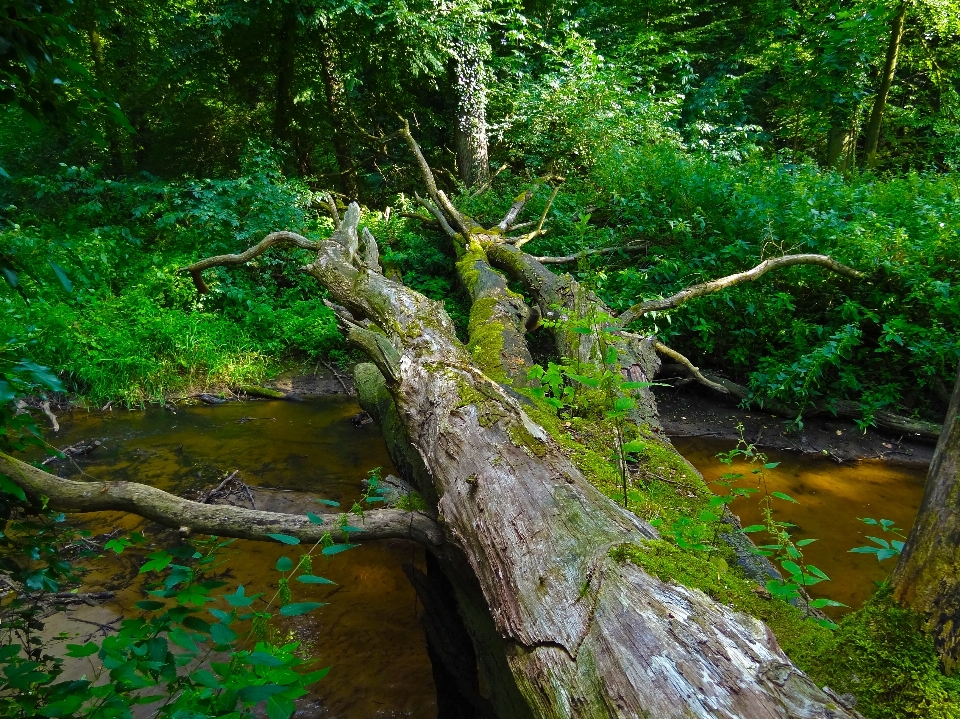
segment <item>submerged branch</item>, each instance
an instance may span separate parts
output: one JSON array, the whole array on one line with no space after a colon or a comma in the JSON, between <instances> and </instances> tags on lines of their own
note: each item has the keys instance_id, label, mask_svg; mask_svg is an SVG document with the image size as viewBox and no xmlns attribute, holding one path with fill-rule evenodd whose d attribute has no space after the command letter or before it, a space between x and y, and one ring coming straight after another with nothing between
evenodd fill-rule
<instances>
[{"instance_id":1,"label":"submerged branch","mask_svg":"<svg viewBox=\"0 0 960 719\"><path fill-rule=\"evenodd\" d=\"M179 529L183 532L268 541L270 534L286 534L305 541L317 542L328 532L336 534L339 515L329 514L321 515L322 524L314 524L307 516L261 511L227 505L211 505L184 499L150 486L132 482L79 482L58 477L0 452L0 471L16 483L34 502L46 497L49 508L69 512L120 511L135 514L165 526ZM381 509L367 512L360 531L350 533L350 541L366 541L382 539L406 539L429 545L439 545L443 540L442 532L436 521L423 513L389 509Z\"/></svg>"},{"instance_id":2,"label":"submerged branch","mask_svg":"<svg viewBox=\"0 0 960 719\"><path fill-rule=\"evenodd\" d=\"M742 283L757 280L769 271L796 265L818 265L844 276L856 279L863 279L867 275L840 263L825 255L809 254L783 256L766 260L750 270L689 287L669 297L635 304L619 316L618 321L619 326L625 327L638 318L651 311L660 311L674 308L693 299L717 292Z\"/></svg>"}]
</instances>

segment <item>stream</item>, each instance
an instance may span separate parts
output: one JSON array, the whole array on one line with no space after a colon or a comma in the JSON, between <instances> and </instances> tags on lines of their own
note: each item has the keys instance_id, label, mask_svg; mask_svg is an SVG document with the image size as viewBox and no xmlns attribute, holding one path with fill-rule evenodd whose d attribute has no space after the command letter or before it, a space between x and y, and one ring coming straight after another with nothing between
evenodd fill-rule
<instances>
[{"instance_id":1,"label":"stream","mask_svg":"<svg viewBox=\"0 0 960 719\"><path fill-rule=\"evenodd\" d=\"M927 467L919 463L901 464L886 460L847 461L839 464L828 457L777 450L764 450L770 463L779 462L778 467L765 471L770 491L782 492L794 498L797 504L773 499L774 519L798 525L792 529L793 540L817 539L803 548L805 563L818 567L832 579L809 588L812 596L829 598L847 605L824 610L835 619L860 606L893 569L896 557L879 563L875 555L850 553L850 548L872 544L867 535L889 540L900 538L862 522L857 518L891 519L907 536L921 504ZM711 483L728 473L741 473L744 478L736 487L757 486L750 471L758 467L743 461L736 461L730 467L720 462L715 455L731 450L736 443L718 439L675 437L672 442L678 451L699 470L714 493L725 494L726 488ZM743 526L764 523L758 494L748 498L738 498L730 505L731 511L740 517ZM757 544L771 543L768 536L762 532L751 535Z\"/></svg>"},{"instance_id":2,"label":"stream","mask_svg":"<svg viewBox=\"0 0 960 719\"><path fill-rule=\"evenodd\" d=\"M65 477L144 482L191 499L235 469L269 510L271 495L302 499L304 512L312 508L311 497L337 501L347 508L361 495L361 478L378 466L385 474L395 471L376 425L356 426L350 420L360 409L352 397L329 395L301 402L264 401L178 408L176 414L160 409L63 415L60 434L46 438L61 447L93 439L103 442L92 454L51 463L47 468ZM368 543L347 553L315 560L315 572L336 581L335 588L313 585L299 589L293 600L329 602L322 609L279 625L287 637L300 642L333 669L299 705L298 716L350 719L394 717L435 718L436 692L418 614L422 610L402 570L403 562L423 567L422 549L406 541ZM812 593L858 607L893 567L893 560L880 564L873 555L852 554L847 550L883 533L858 521L857 517L891 518L907 533L920 506L926 467L878 461L839 464L828 459L771 451L770 460L781 464L767 473L772 489L792 495L799 504L776 503L776 517L795 523L795 539L816 538L805 550L805 562L821 568L833 580L815 586ZM51 618L51 629L69 631L84 641L99 634L97 626L138 614L133 604L141 599L137 557L126 554L105 560L87 576L84 591L114 590L116 598L98 607L84 607ZM278 544L240 540L226 566L227 581L259 591L275 591L279 575L272 567L290 548ZM714 456L731 448L729 441L676 437L673 444L711 482L730 470ZM95 534L116 530L144 531L157 547L177 542L175 533L119 512L86 516L84 523ZM746 525L762 522L757 500L740 498L730 507ZM732 468L748 477L751 467L739 463ZM850 610L832 610L834 618Z\"/></svg>"},{"instance_id":3,"label":"stream","mask_svg":"<svg viewBox=\"0 0 960 719\"><path fill-rule=\"evenodd\" d=\"M271 489L256 492L258 503L280 493L305 492L303 511L326 509L310 502L310 496L336 501L347 509L361 496L361 481L371 469L381 466L384 475L395 471L376 424L356 427L349 419L361 410L352 397L333 395L302 402L263 401L177 408L176 414L160 409L89 414L79 411L61 417L62 430L51 440L61 447L83 440L99 439L103 444L90 454L47 466L64 477L143 482L192 499L200 489L218 485L225 473L239 470L239 478L252 487ZM418 614L421 609L401 567L404 562L423 566L422 549L404 540L368 543L340 555L314 558L314 572L335 581L337 586L298 585L293 600L329 602L309 615L279 620L286 639L298 641L333 670L298 703L298 716L350 719L381 717L435 718L436 710L435 687ZM137 616L134 603L142 598L135 557L111 555L85 579L84 591L115 590L115 599L100 607L82 607L69 613L77 620L61 625L57 614L48 621L48 629L70 631L86 641L99 635L91 621L105 624L121 615ZM282 544L237 540L226 566L228 590L240 583L252 592L275 591L280 574L273 569L280 556L298 556ZM169 546L177 541L175 533L122 513L87 515L84 523L95 535L117 529L144 531L157 546Z\"/></svg>"}]
</instances>

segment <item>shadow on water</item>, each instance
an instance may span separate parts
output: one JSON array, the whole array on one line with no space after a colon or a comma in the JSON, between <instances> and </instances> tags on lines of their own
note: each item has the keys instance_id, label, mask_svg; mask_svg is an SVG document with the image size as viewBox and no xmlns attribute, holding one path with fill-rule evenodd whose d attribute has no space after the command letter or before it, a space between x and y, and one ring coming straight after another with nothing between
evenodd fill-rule
<instances>
[{"instance_id":1,"label":"shadow on water","mask_svg":"<svg viewBox=\"0 0 960 719\"><path fill-rule=\"evenodd\" d=\"M874 555L849 553L850 548L871 544L868 535L889 539L897 539L857 520L859 516L892 520L908 535L920 506L927 467L915 465L903 465L881 460L868 460L839 464L829 459L779 451L768 451L769 460L781 464L766 474L772 490L783 492L795 498L798 505L774 499L774 518L799 525L793 529L795 540L814 538L818 540L804 548L805 563L817 566L832 579L810 588L814 597L827 597L845 603L850 609L836 608L829 611L835 618L859 607L894 568L895 558L879 563ZM734 462L732 469L721 463L715 455L731 450L733 443L724 440L697 438L673 438L677 450L700 471L709 484L730 471L743 474L745 479L738 486L749 486L752 466L745 462ZM734 500L731 508L745 526L763 522L759 503L754 497ZM764 532L752 535L757 543L768 543ZM710 485L716 493L726 493L722 487Z\"/></svg>"},{"instance_id":2,"label":"shadow on water","mask_svg":"<svg viewBox=\"0 0 960 719\"><path fill-rule=\"evenodd\" d=\"M61 419L63 428L54 441L61 447L83 440L99 439L103 444L92 454L47 466L65 477L143 482L192 499L198 489L217 484L227 471L239 470L239 477L250 486L308 493L349 507L361 494L360 480L373 468L382 466L384 474L395 471L376 425L355 427L349 419L360 410L353 398L332 396L300 403L269 401L179 408L176 414L161 410L88 414L79 412ZM367 544L344 554L314 559L314 571L336 582L337 586L307 585L295 589L294 601L330 602L310 615L282 620L278 627L284 640L299 639L332 672L298 703L298 717L357 719L373 717L436 717L436 694L423 634L418 622L419 605L401 567L402 563L424 564L422 549L406 541L387 541ZM116 598L104 606L79 609L73 617L103 623L120 615L137 616L134 603L142 598L137 580L138 562L125 554L92 568L84 590L113 589ZM273 569L278 559L292 549L273 542L235 541L232 555L225 567L227 582L273 594L279 574ZM175 533L119 512L88 515L84 523L96 534L121 528L144 531L157 547L176 543ZM73 621L62 627L85 640L95 625ZM304 496L303 512L319 507Z\"/></svg>"}]
</instances>

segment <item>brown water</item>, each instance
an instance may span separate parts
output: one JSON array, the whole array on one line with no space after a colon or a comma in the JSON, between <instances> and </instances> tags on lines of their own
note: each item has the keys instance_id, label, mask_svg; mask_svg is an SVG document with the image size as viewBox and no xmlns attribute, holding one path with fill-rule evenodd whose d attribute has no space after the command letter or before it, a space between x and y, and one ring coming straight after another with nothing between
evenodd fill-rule
<instances>
[{"instance_id":1,"label":"brown water","mask_svg":"<svg viewBox=\"0 0 960 719\"><path fill-rule=\"evenodd\" d=\"M908 534L919 509L927 467L872 460L839 464L830 459L769 450L769 462L781 462L775 469L765 471L770 490L783 492L798 500L798 505L774 499L774 518L799 525L793 530L795 540L814 538L819 540L803 548L805 563L817 566L832 579L811 587L811 595L839 600L854 610L864 602L893 568L896 558L878 562L875 555L849 553L852 547L872 544L866 537L870 535L890 540L898 538L858 521L858 517L891 519ZM756 465L736 461L731 468L719 462L715 455L732 449L733 443L723 440L700 438L673 438L674 445L703 475L708 484L729 472L739 472L745 476L738 486L749 487ZM730 507L740 517L744 526L762 523L760 504L755 498L739 498ZM765 532L752 535L757 544L770 543ZM716 493L727 493L723 486L709 485ZM851 609L836 608L831 614L838 616Z\"/></svg>"},{"instance_id":2,"label":"brown water","mask_svg":"<svg viewBox=\"0 0 960 719\"><path fill-rule=\"evenodd\" d=\"M163 410L85 414L60 417L63 428L54 440L60 448L81 440L98 439L104 443L93 454L47 468L66 476L143 482L188 497L198 488L217 484L226 471L240 470L239 476L247 485L305 492L349 506L361 495L360 480L374 467L395 471L376 426L355 427L348 419L360 409L350 397L332 396L301 403L253 402L180 408L175 415ZM423 563L422 550L407 541L386 541L367 544L343 554L314 559L314 572L335 581L338 586L308 585L294 587L294 600L330 602L311 614L286 620L278 627L310 648L332 672L299 702L304 716L344 719L379 717L436 717L435 691L414 593L400 567L403 562ZM134 602L142 599L136 579L137 561L126 553L94 569L85 590L112 589L117 592L115 600L102 607L80 609L76 616L103 623L121 614L135 616ZM225 569L231 587L241 583L251 592L274 591L279 574L273 568L281 555L299 556L280 544L238 540ZM147 531L149 540L160 547L177 541L173 533L120 513L98 513L86 522L97 533L119 527ZM85 639L95 626L74 621L68 629ZM318 508L305 497L303 511ZM277 493L257 492L258 497Z\"/></svg>"}]
</instances>

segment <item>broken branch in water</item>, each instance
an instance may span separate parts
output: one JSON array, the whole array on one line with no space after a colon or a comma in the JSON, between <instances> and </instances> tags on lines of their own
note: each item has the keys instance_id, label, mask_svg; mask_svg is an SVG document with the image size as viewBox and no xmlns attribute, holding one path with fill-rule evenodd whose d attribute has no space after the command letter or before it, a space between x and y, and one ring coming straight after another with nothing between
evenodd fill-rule
<instances>
[{"instance_id":1,"label":"broken branch in water","mask_svg":"<svg viewBox=\"0 0 960 719\"><path fill-rule=\"evenodd\" d=\"M210 505L181 498L153 487L133 482L81 482L60 478L0 452L0 471L21 487L30 499L39 502L46 496L50 508L69 512L122 511L132 513L168 527L185 528L192 533L268 541L271 534L284 534L306 541L316 542L337 526L339 515L319 515L322 524L313 523L307 516L262 511L227 505ZM408 539L426 545L439 545L443 540L442 530L436 521L424 513L390 509L378 509L366 513L360 531L351 533L351 541L366 541L380 539Z\"/></svg>"}]
</instances>

